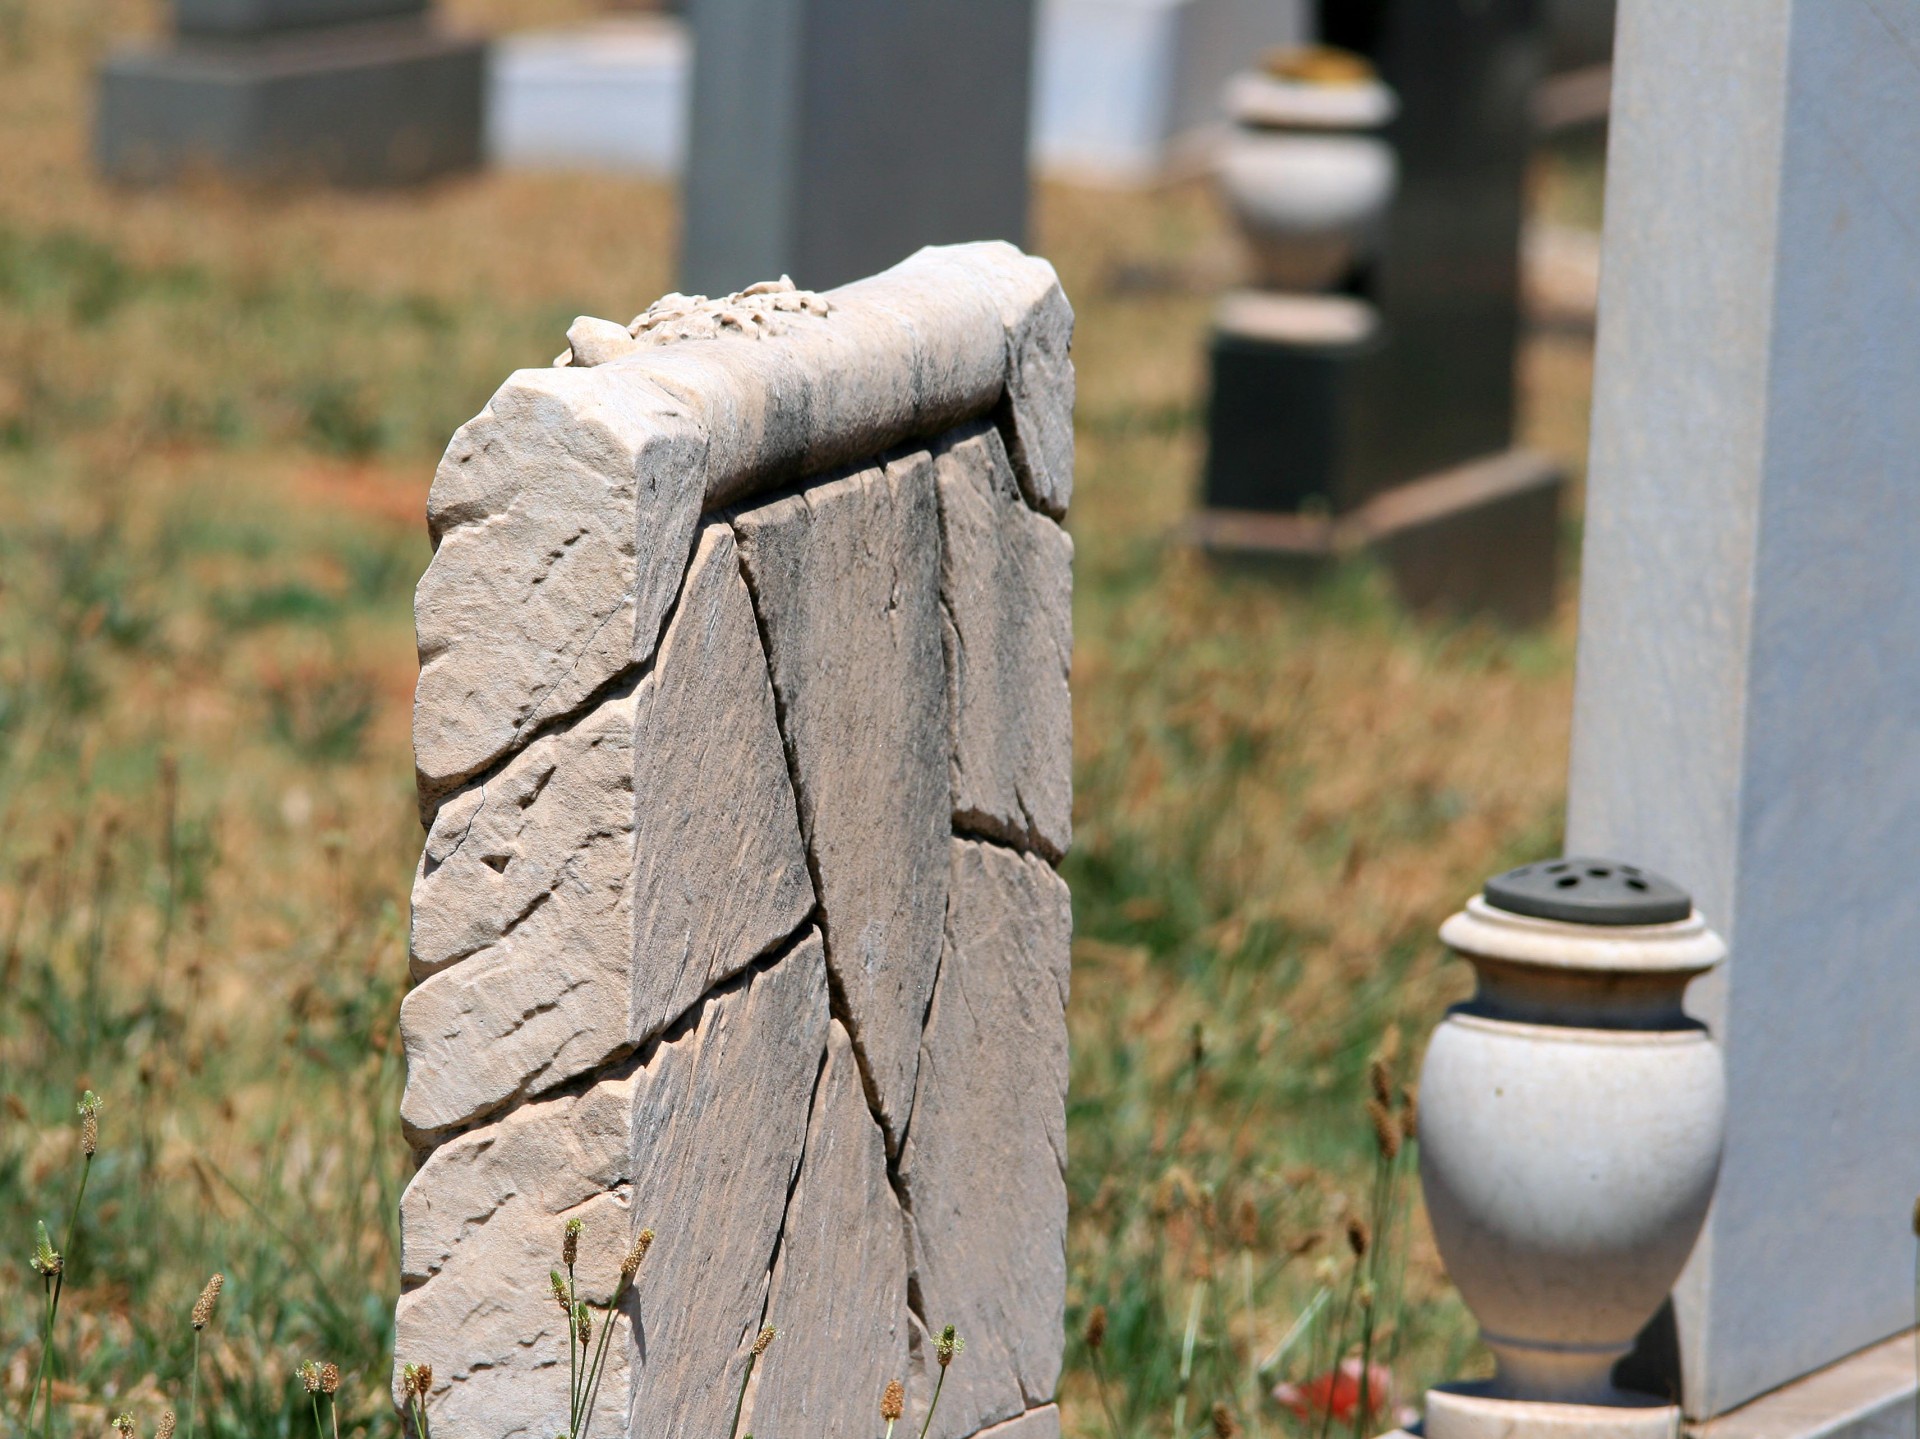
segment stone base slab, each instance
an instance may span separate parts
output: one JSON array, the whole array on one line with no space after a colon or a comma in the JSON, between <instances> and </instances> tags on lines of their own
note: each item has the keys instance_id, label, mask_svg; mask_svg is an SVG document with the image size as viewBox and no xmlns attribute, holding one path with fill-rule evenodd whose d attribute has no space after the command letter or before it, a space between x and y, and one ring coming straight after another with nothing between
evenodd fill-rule
<instances>
[{"instance_id":1,"label":"stone base slab","mask_svg":"<svg viewBox=\"0 0 1920 1439\"><path fill-rule=\"evenodd\" d=\"M1484 611L1521 625L1541 622L1551 614L1558 569L1558 531L1565 475L1550 459L1519 448L1397 486L1343 515L1204 508L1189 523L1189 537L1206 551L1221 556L1265 559L1311 567L1360 553L1373 553L1386 566L1404 603L1415 610Z\"/></svg>"},{"instance_id":2,"label":"stone base slab","mask_svg":"<svg viewBox=\"0 0 1920 1439\"><path fill-rule=\"evenodd\" d=\"M1595 1405L1557 1403L1498 1398L1485 1394L1481 1385L1455 1385L1428 1391L1423 1429L1425 1439L1677 1439L1682 1422L1679 1408L1650 1398L1622 1393L1618 1404Z\"/></svg>"},{"instance_id":3,"label":"stone base slab","mask_svg":"<svg viewBox=\"0 0 1920 1439\"><path fill-rule=\"evenodd\" d=\"M236 39L182 38L164 46L126 48L107 57L100 70L94 159L108 178L135 183L165 183L199 170L254 181L318 181L351 185L401 185L480 164L486 46L478 39L447 34L416 18Z\"/></svg>"},{"instance_id":4,"label":"stone base slab","mask_svg":"<svg viewBox=\"0 0 1920 1439\"><path fill-rule=\"evenodd\" d=\"M1908 1331L1861 1351L1710 1420L1688 1427L1693 1439L1915 1439L1919 1381L1916 1377L1916 1332Z\"/></svg>"}]
</instances>

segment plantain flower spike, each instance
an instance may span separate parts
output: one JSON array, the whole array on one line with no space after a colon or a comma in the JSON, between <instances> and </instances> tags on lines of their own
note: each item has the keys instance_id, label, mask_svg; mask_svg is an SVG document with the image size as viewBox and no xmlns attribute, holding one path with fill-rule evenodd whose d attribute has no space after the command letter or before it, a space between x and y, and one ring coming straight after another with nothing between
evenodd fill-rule
<instances>
[{"instance_id":1,"label":"plantain flower spike","mask_svg":"<svg viewBox=\"0 0 1920 1439\"><path fill-rule=\"evenodd\" d=\"M899 1379L889 1381L883 1393L880 1408L880 1416L890 1426L899 1420L904 1412L904 1387Z\"/></svg>"},{"instance_id":2,"label":"plantain flower spike","mask_svg":"<svg viewBox=\"0 0 1920 1439\"><path fill-rule=\"evenodd\" d=\"M1097 1352L1101 1350L1106 1336L1108 1320L1107 1311L1105 1305L1095 1305L1087 1319L1084 1337L1087 1348L1091 1351Z\"/></svg>"},{"instance_id":3,"label":"plantain flower spike","mask_svg":"<svg viewBox=\"0 0 1920 1439\"><path fill-rule=\"evenodd\" d=\"M63 1257L52 1246L49 1234L43 1221L37 1221L34 1249L30 1262L32 1268L46 1279L52 1279L60 1275L63 1269Z\"/></svg>"},{"instance_id":4,"label":"plantain flower spike","mask_svg":"<svg viewBox=\"0 0 1920 1439\"><path fill-rule=\"evenodd\" d=\"M631 1282L645 1258L654 1240L654 1231L646 1227L639 1232L622 1262L621 1271L622 1281Z\"/></svg>"},{"instance_id":5,"label":"plantain flower spike","mask_svg":"<svg viewBox=\"0 0 1920 1439\"><path fill-rule=\"evenodd\" d=\"M320 1365L320 1386L321 1392L330 1396L337 1392L341 1383L341 1374L337 1364L330 1361Z\"/></svg>"},{"instance_id":6,"label":"plantain flower spike","mask_svg":"<svg viewBox=\"0 0 1920 1439\"><path fill-rule=\"evenodd\" d=\"M90 1159L96 1152L98 1144L98 1114L104 1103L97 1094L89 1089L84 1092L77 1109L82 1119L82 1142L83 1154Z\"/></svg>"},{"instance_id":7,"label":"plantain flower spike","mask_svg":"<svg viewBox=\"0 0 1920 1439\"><path fill-rule=\"evenodd\" d=\"M562 1252L563 1265L571 1269L576 1264L580 1236L583 1228L583 1222L577 1218L571 1218L566 1221L564 1229Z\"/></svg>"},{"instance_id":8,"label":"plantain flower spike","mask_svg":"<svg viewBox=\"0 0 1920 1439\"><path fill-rule=\"evenodd\" d=\"M943 1370L949 1366L955 1357L964 1351L965 1342L958 1334L955 1326L949 1323L943 1329L935 1347L937 1361Z\"/></svg>"},{"instance_id":9,"label":"plantain flower spike","mask_svg":"<svg viewBox=\"0 0 1920 1439\"><path fill-rule=\"evenodd\" d=\"M207 1281L191 1312L191 1326L196 1331L204 1330L213 1318L219 1296L225 1279L221 1273L214 1273Z\"/></svg>"}]
</instances>

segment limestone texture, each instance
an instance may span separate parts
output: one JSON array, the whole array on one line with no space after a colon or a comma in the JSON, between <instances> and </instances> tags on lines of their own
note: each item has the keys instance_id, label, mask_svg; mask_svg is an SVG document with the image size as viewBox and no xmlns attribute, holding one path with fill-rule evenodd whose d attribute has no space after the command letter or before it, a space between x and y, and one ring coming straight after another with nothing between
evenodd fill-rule
<instances>
[{"instance_id":1,"label":"limestone texture","mask_svg":"<svg viewBox=\"0 0 1920 1439\"><path fill-rule=\"evenodd\" d=\"M402 1003L402 1029L410 1064L402 1117L417 1143L588 1071L668 1026L709 990L779 944L802 924L815 902L758 633L729 528L716 523L705 531L656 663L628 694L606 701L572 728L537 740L492 778L443 805L430 834L414 891L413 963L423 980Z\"/></svg>"},{"instance_id":2,"label":"limestone texture","mask_svg":"<svg viewBox=\"0 0 1920 1439\"><path fill-rule=\"evenodd\" d=\"M1064 1300L1067 890L1052 868L1071 842L1071 541L1058 522L1072 497L1072 313L1048 264L993 243L924 249L887 272L818 296L772 280L716 301L668 295L629 325L579 317L554 368L516 373L451 443L428 500L435 555L418 591L417 782L427 841L414 884L402 1124L420 1165L403 1198L399 1360L433 1365L432 1424L440 1439L546 1439L569 1428L567 1322L549 1287L569 1218L584 1223L575 1273L581 1298L604 1306L634 1234L656 1232L638 1283L603 1329L612 1337L593 1433L725 1437L756 1333L781 1331L746 1389L743 1428L776 1439L879 1434L881 1393L903 1379L910 1433L934 1391L933 1334L952 1322L968 1340L938 1407L937 1438L1055 1439Z\"/></svg>"},{"instance_id":3,"label":"limestone texture","mask_svg":"<svg viewBox=\"0 0 1920 1439\"><path fill-rule=\"evenodd\" d=\"M904 1221L890 1182L882 1135L866 1104L852 1046L837 1020L829 1028L827 1061L817 1089L800 1176L789 1204L767 1305L767 1320L791 1338L791 1345L772 1352L757 1373L742 1431L772 1435L862 1435L877 1431L876 1414L887 1382L906 1378L910 1324L907 1302L908 1255Z\"/></svg>"},{"instance_id":4,"label":"limestone texture","mask_svg":"<svg viewBox=\"0 0 1920 1439\"><path fill-rule=\"evenodd\" d=\"M939 541L933 465L923 449L737 515L734 523L767 650L823 915L830 974L891 1150L899 1145L911 1107L920 1052L920 1030L941 952L950 822L947 693L939 614Z\"/></svg>"},{"instance_id":5,"label":"limestone texture","mask_svg":"<svg viewBox=\"0 0 1920 1439\"><path fill-rule=\"evenodd\" d=\"M1057 524L1025 507L998 431L979 422L950 435L934 450L942 539L941 603L951 692L953 825L1040 852L1054 862L1064 855L1071 839L1071 540Z\"/></svg>"},{"instance_id":6,"label":"limestone texture","mask_svg":"<svg viewBox=\"0 0 1920 1439\"><path fill-rule=\"evenodd\" d=\"M1054 518L1063 518L1071 502L1074 458L1073 413L1076 382L1069 354L1075 316L1051 268L1042 262L1019 275L1022 282L1003 298L1003 318L1009 334L1009 360L1006 388L1011 457L1028 503Z\"/></svg>"},{"instance_id":7,"label":"limestone texture","mask_svg":"<svg viewBox=\"0 0 1920 1439\"><path fill-rule=\"evenodd\" d=\"M658 1236L624 1308L598 1409L607 1431L655 1434L725 1434L750 1339L761 1325L773 1252L803 1148L829 1024L822 946L812 934L787 953L712 995L685 1026L585 1092L527 1104L491 1125L447 1141L426 1160L402 1198L404 1292L399 1304L397 1348L400 1359L429 1358L437 1373L431 1407L434 1432L445 1439L541 1439L567 1428L566 1323L547 1286L568 1217L584 1222L577 1274L583 1299L607 1303L632 1234L650 1226Z\"/></svg>"},{"instance_id":8,"label":"limestone texture","mask_svg":"<svg viewBox=\"0 0 1920 1439\"><path fill-rule=\"evenodd\" d=\"M414 709L414 748L424 817L457 786L525 744L544 723L575 712L626 669L649 658L689 557L699 517L706 442L702 429L674 396L609 367L519 371L503 385L480 415L457 431L436 473L427 508L436 553L416 592L415 619L421 666Z\"/></svg>"},{"instance_id":9,"label":"limestone texture","mask_svg":"<svg viewBox=\"0 0 1920 1439\"><path fill-rule=\"evenodd\" d=\"M934 1439L957 1439L1051 1400L1057 1383L1063 1343L1067 1201L1065 1183L1066 1002L1070 962L1071 918L1067 887L1043 861L994 846L955 839L945 952L924 1035L918 1093L898 1168L909 1219L919 1319L925 1327L916 1344L914 1402L930 1396L936 1372L928 1336L954 1323L968 1346L949 1372L933 1428Z\"/></svg>"}]
</instances>

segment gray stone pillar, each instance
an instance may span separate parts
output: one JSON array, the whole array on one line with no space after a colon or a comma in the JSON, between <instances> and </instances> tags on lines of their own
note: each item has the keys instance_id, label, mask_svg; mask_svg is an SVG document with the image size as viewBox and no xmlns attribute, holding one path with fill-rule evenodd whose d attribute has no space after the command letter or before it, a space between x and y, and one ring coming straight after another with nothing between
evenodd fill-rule
<instances>
[{"instance_id":1,"label":"gray stone pillar","mask_svg":"<svg viewBox=\"0 0 1920 1439\"><path fill-rule=\"evenodd\" d=\"M987 239L1023 240L1027 214L1026 149L1034 0L693 0L690 9L696 40L684 217L681 285L690 291L717 295L780 273L812 287L837 285L894 264L921 245Z\"/></svg>"},{"instance_id":2,"label":"gray stone pillar","mask_svg":"<svg viewBox=\"0 0 1920 1439\"><path fill-rule=\"evenodd\" d=\"M110 55L100 68L95 163L111 179L151 183L202 170L248 179L374 185L411 182L480 164L485 48L478 39L447 34L433 25L427 0L174 0L175 33L165 44L126 47Z\"/></svg>"},{"instance_id":3,"label":"gray stone pillar","mask_svg":"<svg viewBox=\"0 0 1920 1439\"><path fill-rule=\"evenodd\" d=\"M1629 854L1683 882L1732 946L1729 966L1696 986L1690 1002L1724 1043L1730 1095L1728 1142L1709 1226L1673 1298L1678 1345L1641 1357L1680 1376L1689 1413L1709 1417L1914 1324L1910 1211L1920 1180L1920 883L1920 373L1920 0L1748 0L1735 6L1624 0L1618 34L1568 826L1569 852Z\"/></svg>"}]
</instances>

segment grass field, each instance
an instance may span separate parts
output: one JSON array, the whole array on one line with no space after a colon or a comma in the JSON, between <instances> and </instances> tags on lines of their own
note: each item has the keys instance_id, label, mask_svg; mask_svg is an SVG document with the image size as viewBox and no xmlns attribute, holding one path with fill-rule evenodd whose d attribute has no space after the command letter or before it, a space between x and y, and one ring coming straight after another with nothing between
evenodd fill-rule
<instances>
[{"instance_id":1,"label":"grass field","mask_svg":"<svg viewBox=\"0 0 1920 1439\"><path fill-rule=\"evenodd\" d=\"M207 1341L209 1433L254 1439L305 1431L292 1369L308 1357L343 1365L343 1432L387 1434L396 1200L410 1167L395 1121L408 885L419 843L406 730L413 672L409 592L426 558L423 499L440 446L512 368L548 361L575 313L627 317L670 286L674 206L661 187L596 177L483 177L403 196L109 192L86 176L86 61L106 38L155 23L135 0L0 0L0 1254L0 1427L15 1428L39 1355L40 1283L27 1267L34 1221L64 1216L78 1169L76 1098L88 1086L105 1096L102 1146L71 1252L55 1433L101 1434L110 1413L183 1404L192 1298L215 1269L228 1283ZM1344 1284L1343 1223L1366 1204L1373 1144L1361 1107L1370 1057L1411 1075L1423 1034L1466 983L1431 938L1436 924L1486 872L1557 845L1571 668L1571 609L1537 635L1407 619L1363 568L1305 588L1212 571L1171 540L1196 474L1204 319L1236 256L1206 192L1184 186L1142 196L1044 189L1035 246L1056 262L1079 312L1081 465L1077 495L1075 952L1070 1326L1107 1305L1105 1365L1122 1428L1140 1436L1190 1433L1217 1400L1267 1434L1292 1422L1251 1399L1248 1357L1269 1351L1322 1283ZM1406 1241L1405 1306L1378 1306L1401 1393L1479 1361L1417 1215ZM1528 438L1578 465L1584 449L1586 341L1539 336L1525 359ZM1072 1342L1063 1397L1072 1434L1105 1433L1088 1353ZM488 24L565 13L567 5L477 0L449 7ZM1545 170L1542 204L1591 204L1590 166ZM1304 1343L1281 1368L1292 1376L1331 1355Z\"/></svg>"}]
</instances>

